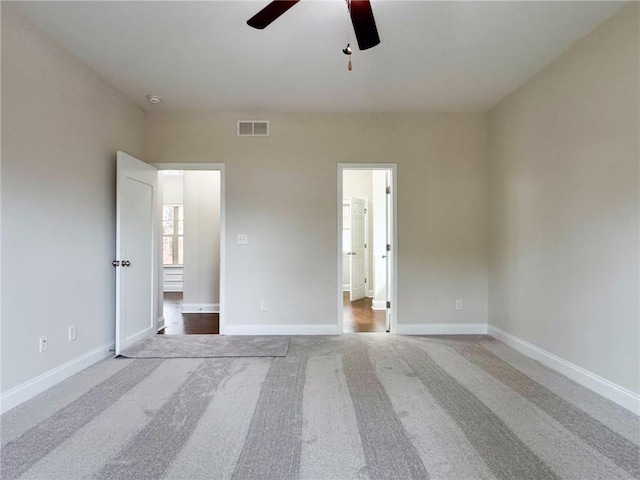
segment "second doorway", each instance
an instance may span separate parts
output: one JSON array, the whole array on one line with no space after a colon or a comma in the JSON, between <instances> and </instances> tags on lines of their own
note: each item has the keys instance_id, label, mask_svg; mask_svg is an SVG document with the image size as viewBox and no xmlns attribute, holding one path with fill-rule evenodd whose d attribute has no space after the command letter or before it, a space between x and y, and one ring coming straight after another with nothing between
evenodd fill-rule
<instances>
[{"instance_id":1,"label":"second doorway","mask_svg":"<svg viewBox=\"0 0 640 480\"><path fill-rule=\"evenodd\" d=\"M392 168L368 168L364 166L350 168L346 167L340 169L342 193L341 238L342 260L342 320L343 332L381 332L390 331L391 258L392 214L391 192Z\"/></svg>"}]
</instances>

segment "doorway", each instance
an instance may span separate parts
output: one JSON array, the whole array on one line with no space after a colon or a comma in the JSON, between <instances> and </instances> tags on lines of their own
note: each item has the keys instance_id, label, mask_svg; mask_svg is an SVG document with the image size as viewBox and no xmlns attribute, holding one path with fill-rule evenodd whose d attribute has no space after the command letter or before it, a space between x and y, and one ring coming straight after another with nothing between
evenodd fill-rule
<instances>
[{"instance_id":1,"label":"doorway","mask_svg":"<svg viewBox=\"0 0 640 480\"><path fill-rule=\"evenodd\" d=\"M158 291L157 308L162 314L158 320L158 334L224 334L225 262L225 177L224 164L210 163L157 163L153 164L163 176L162 192L164 210L166 187L171 190L170 182L182 185L182 198L178 195L166 198L167 206L180 199L184 208L182 230L177 224L177 232L183 231L182 250L171 245L172 251L177 253L177 264L182 263L182 268L165 268L165 254L170 249L163 244L158 256L159 272L156 278ZM160 222L157 235L164 238L164 222ZM175 177L171 180L171 173L182 172Z\"/></svg>"},{"instance_id":2,"label":"doorway","mask_svg":"<svg viewBox=\"0 0 640 480\"><path fill-rule=\"evenodd\" d=\"M162 286L163 307L162 314L163 324L157 333L166 335L179 334L219 334L220 250L220 172L195 170L161 170L159 184L163 199L162 212Z\"/></svg>"},{"instance_id":3,"label":"doorway","mask_svg":"<svg viewBox=\"0 0 640 480\"><path fill-rule=\"evenodd\" d=\"M396 274L397 270L394 248L396 243L395 186L396 164L338 164L338 260L339 285L338 325L342 332L394 332L397 321L395 313Z\"/></svg>"},{"instance_id":4,"label":"doorway","mask_svg":"<svg viewBox=\"0 0 640 480\"><path fill-rule=\"evenodd\" d=\"M219 287L219 333L225 334L224 300L225 296L225 187L224 164L207 163L185 164L147 164L119 150L116 156L117 171L116 185L116 258L113 262L116 272L116 285L115 352L116 356L136 343L164 328L163 307L163 236L162 223L163 196L161 190L159 170L218 171L220 179L219 200Z\"/></svg>"}]
</instances>

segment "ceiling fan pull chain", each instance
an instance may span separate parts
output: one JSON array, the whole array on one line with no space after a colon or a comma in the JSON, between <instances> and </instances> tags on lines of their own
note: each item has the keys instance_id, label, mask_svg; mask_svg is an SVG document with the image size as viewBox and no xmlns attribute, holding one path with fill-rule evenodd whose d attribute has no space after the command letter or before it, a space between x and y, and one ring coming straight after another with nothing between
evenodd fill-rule
<instances>
[{"instance_id":1,"label":"ceiling fan pull chain","mask_svg":"<svg viewBox=\"0 0 640 480\"><path fill-rule=\"evenodd\" d=\"M346 48L342 50L344 54L348 56L349 57L348 66L348 70L351 71L352 69L352 63L351 59L352 51L349 44L348 43Z\"/></svg>"}]
</instances>

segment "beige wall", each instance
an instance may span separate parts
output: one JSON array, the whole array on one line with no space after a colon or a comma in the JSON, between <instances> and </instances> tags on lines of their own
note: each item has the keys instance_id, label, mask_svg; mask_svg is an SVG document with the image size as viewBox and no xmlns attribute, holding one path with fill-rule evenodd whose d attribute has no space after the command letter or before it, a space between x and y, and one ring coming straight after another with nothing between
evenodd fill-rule
<instances>
[{"instance_id":1,"label":"beige wall","mask_svg":"<svg viewBox=\"0 0 640 480\"><path fill-rule=\"evenodd\" d=\"M96 351L105 353L114 339L114 297L115 273L111 264L115 254L115 152L120 149L144 159L144 112L125 99L122 95L76 58L50 41L4 4L2 10L2 103L2 294L2 393L69 361ZM48 335L48 352L38 353L39 335ZM68 325L77 325L77 341L68 343Z\"/></svg>"},{"instance_id":2,"label":"beige wall","mask_svg":"<svg viewBox=\"0 0 640 480\"><path fill-rule=\"evenodd\" d=\"M184 174L167 174L164 171L162 184L163 204L176 205L184 205Z\"/></svg>"},{"instance_id":3,"label":"beige wall","mask_svg":"<svg viewBox=\"0 0 640 480\"><path fill-rule=\"evenodd\" d=\"M639 392L640 363L639 298L639 108L639 69L638 4L634 3L579 42L571 50L541 72L490 112L490 263L489 320L491 324L634 392Z\"/></svg>"},{"instance_id":4,"label":"beige wall","mask_svg":"<svg viewBox=\"0 0 640 480\"><path fill-rule=\"evenodd\" d=\"M337 164L355 162L398 163L398 322L405 324L452 323L485 323L487 316L486 240L487 196L487 146L486 117L482 114L257 115L271 120L271 137L236 137L236 120L248 118L246 114L149 114L147 125L147 157L149 162L222 162L226 164L226 212L227 238L226 318L229 325L317 325L320 331L337 327ZM249 246L236 245L237 233L249 234ZM461 312L454 309L455 298L464 298L466 308ZM267 300L270 310L260 311L260 300Z\"/></svg>"},{"instance_id":5,"label":"beige wall","mask_svg":"<svg viewBox=\"0 0 640 480\"><path fill-rule=\"evenodd\" d=\"M219 304L220 280L220 171L184 171L184 210L185 214L184 235L184 282L183 307L196 308L205 304L209 306Z\"/></svg>"}]
</instances>

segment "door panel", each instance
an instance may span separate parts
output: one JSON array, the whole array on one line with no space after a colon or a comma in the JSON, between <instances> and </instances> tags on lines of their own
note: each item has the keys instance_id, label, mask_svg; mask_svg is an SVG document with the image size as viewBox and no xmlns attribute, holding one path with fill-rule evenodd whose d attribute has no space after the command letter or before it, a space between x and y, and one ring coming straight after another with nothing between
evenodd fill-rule
<instances>
[{"instance_id":1,"label":"door panel","mask_svg":"<svg viewBox=\"0 0 640 480\"><path fill-rule=\"evenodd\" d=\"M154 209L157 184L157 169L122 152L117 152L117 198L116 239L116 259L121 263L116 269L116 342L115 352L116 356L140 340L155 333L153 258L155 254L153 229L154 225Z\"/></svg>"},{"instance_id":2,"label":"door panel","mask_svg":"<svg viewBox=\"0 0 640 480\"><path fill-rule=\"evenodd\" d=\"M365 200L360 198L353 197L351 201L351 252L350 259L351 271L350 300L352 301L364 298L366 293L365 272Z\"/></svg>"}]
</instances>

